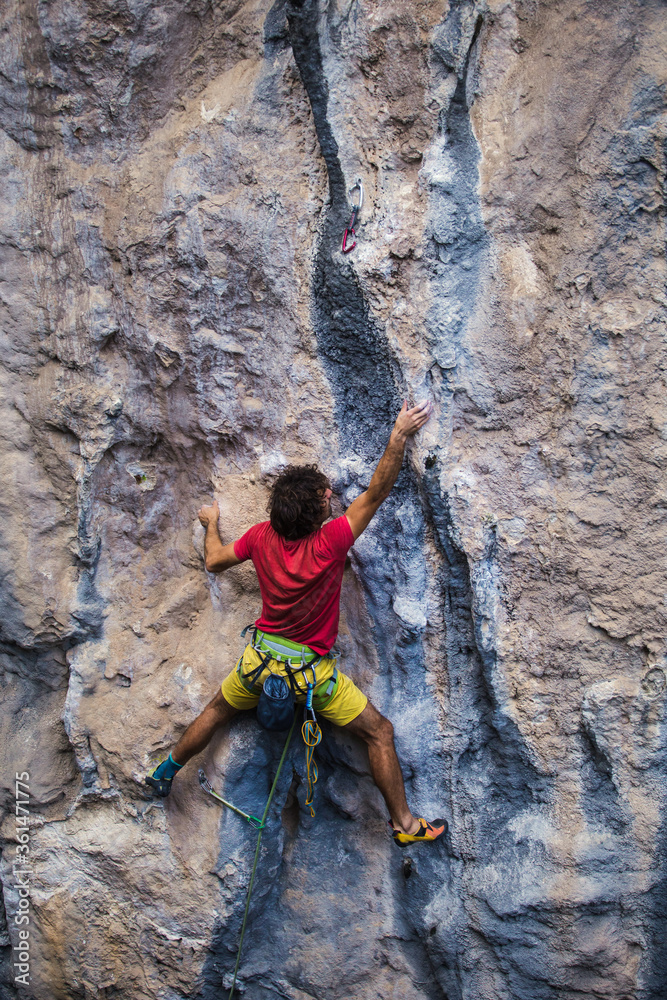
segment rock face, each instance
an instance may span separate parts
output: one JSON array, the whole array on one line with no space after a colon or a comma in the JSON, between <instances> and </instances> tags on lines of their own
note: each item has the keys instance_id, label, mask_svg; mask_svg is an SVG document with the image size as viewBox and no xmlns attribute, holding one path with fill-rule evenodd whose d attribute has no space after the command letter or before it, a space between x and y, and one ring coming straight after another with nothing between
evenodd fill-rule
<instances>
[{"instance_id":1,"label":"rock face","mask_svg":"<svg viewBox=\"0 0 667 1000\"><path fill-rule=\"evenodd\" d=\"M249 564L218 577L205 574L197 506L216 495L226 541L264 517L268 476L287 461L318 461L331 475L343 507L367 484L403 398L431 398L435 414L412 446L394 493L355 548L343 587L342 665L394 723L411 802L422 814L448 816L449 842L400 855L386 834L385 812L360 743L325 724L314 820L304 806L303 746L293 742L265 833L238 984L248 1000L437 1000L660 1000L667 995L665 466L667 462L664 221L667 20L662 0L393 0L127 0L7 0L0 13L1 331L3 857L5 996L46 1000L219 998L231 979L255 841L251 828L204 796L195 780L198 765L240 807L261 815L283 742L241 717L180 775L167 802L151 800L141 781L212 695L242 649L240 630L260 610L259 590ZM12 945L18 944L14 771L31 776L30 986L16 986ZM358 176L366 192L353 253L339 251Z\"/></svg>"}]
</instances>

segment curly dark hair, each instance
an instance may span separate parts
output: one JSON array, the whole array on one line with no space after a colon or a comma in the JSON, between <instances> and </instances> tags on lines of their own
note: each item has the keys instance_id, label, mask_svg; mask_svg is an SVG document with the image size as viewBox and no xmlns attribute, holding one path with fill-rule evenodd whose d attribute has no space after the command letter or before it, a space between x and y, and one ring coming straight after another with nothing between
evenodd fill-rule
<instances>
[{"instance_id":1,"label":"curly dark hair","mask_svg":"<svg viewBox=\"0 0 667 1000\"><path fill-rule=\"evenodd\" d=\"M270 522L275 531L287 540L296 540L309 534L319 525L322 514L322 501L325 491L330 488L330 483L326 475L319 470L316 464L310 465L288 465L272 483L267 510L270 516Z\"/></svg>"}]
</instances>

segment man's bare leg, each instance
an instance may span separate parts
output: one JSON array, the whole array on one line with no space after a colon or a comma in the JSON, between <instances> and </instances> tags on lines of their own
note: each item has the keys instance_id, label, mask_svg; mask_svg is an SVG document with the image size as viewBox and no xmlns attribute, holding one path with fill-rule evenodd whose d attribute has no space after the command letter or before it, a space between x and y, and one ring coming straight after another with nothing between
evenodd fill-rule
<instances>
[{"instance_id":1,"label":"man's bare leg","mask_svg":"<svg viewBox=\"0 0 667 1000\"><path fill-rule=\"evenodd\" d=\"M188 727L172 752L172 759L182 766L206 747L217 729L226 724L237 714L238 710L234 708L226 701L219 688L215 696L195 720Z\"/></svg>"},{"instance_id":2,"label":"man's bare leg","mask_svg":"<svg viewBox=\"0 0 667 1000\"><path fill-rule=\"evenodd\" d=\"M392 723L380 714L370 701L357 718L342 727L360 738L367 744L372 777L383 796L389 811L394 829L411 834L415 833L420 827L419 821L411 812L407 803L403 777L395 748Z\"/></svg>"},{"instance_id":3,"label":"man's bare leg","mask_svg":"<svg viewBox=\"0 0 667 1000\"><path fill-rule=\"evenodd\" d=\"M187 729L168 758L160 763L151 774L146 776L144 782L161 797L167 797L170 793L173 779L187 761L206 747L216 730L230 721L237 712L226 700L219 689L213 699Z\"/></svg>"}]
</instances>

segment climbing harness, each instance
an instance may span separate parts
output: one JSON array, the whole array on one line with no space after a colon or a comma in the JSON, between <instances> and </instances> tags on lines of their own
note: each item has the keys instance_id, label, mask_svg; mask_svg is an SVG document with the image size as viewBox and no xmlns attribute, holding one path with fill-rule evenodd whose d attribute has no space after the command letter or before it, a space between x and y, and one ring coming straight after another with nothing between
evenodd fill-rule
<instances>
[{"instance_id":1,"label":"climbing harness","mask_svg":"<svg viewBox=\"0 0 667 1000\"><path fill-rule=\"evenodd\" d=\"M248 689L252 689L272 659L282 663L286 671L287 681L280 675L269 673L263 684L257 709L258 722L266 729L286 729L289 724L288 713L294 718L294 709L297 692L307 695L301 730L306 749L305 756L307 783L307 796L304 804L310 809L311 817L316 816L313 805L314 787L318 778L318 770L314 758L314 751L321 741L322 736L313 705L313 696L317 683L316 668L324 657L308 647L294 643L281 637L260 632L254 625L249 625L241 632L242 636L252 629L251 645L260 657L260 664L246 675L242 674L240 660L237 668L242 681ZM336 665L322 698L328 700L336 689L338 678L338 671ZM305 688L297 681L296 674L302 675ZM312 679L307 679L309 671Z\"/></svg>"},{"instance_id":2,"label":"climbing harness","mask_svg":"<svg viewBox=\"0 0 667 1000\"><path fill-rule=\"evenodd\" d=\"M251 629L253 630L252 647L260 655L260 664L245 676L241 673L241 660L238 665L239 675L246 687L252 688L273 658L284 665L289 685L282 676L270 673L264 682L257 709L257 719L266 729L286 729L290 721L285 721L290 710L293 714L297 691L304 695L304 690L297 680L296 675L301 673L305 686L306 703L304 710L304 719L301 730L306 749L305 755L307 784L307 796L304 804L310 809L311 817L316 816L313 805L314 787L318 778L318 770L314 758L314 751L321 741L322 736L313 705L313 696L317 683L316 668L324 657L308 647L294 643L282 637L260 632L254 625L249 625L241 632L243 637ZM326 701L334 693L338 679L338 671L336 665L323 697ZM311 675L311 680L307 680L308 671Z\"/></svg>"},{"instance_id":3,"label":"climbing harness","mask_svg":"<svg viewBox=\"0 0 667 1000\"><path fill-rule=\"evenodd\" d=\"M342 253L346 254L351 252L357 246L355 228L363 203L364 192L361 178L357 178L354 186L352 192L358 189L358 201L356 205L353 205L350 222L344 233L342 243ZM347 242L349 234L355 238L353 243L348 246Z\"/></svg>"},{"instance_id":4,"label":"climbing harness","mask_svg":"<svg viewBox=\"0 0 667 1000\"><path fill-rule=\"evenodd\" d=\"M259 676L269 667L272 658L283 665L288 683L295 700L297 694L307 696L308 688L306 672L310 671L312 675L313 689L317 686L316 669L325 657L306 646L292 642L283 637L262 632L252 623L242 630L241 636L244 637L252 629L251 647L259 654L260 664L247 673L243 674L243 657L239 661L236 669L242 684L250 693L257 693ZM267 712L270 704L282 700L279 696L280 686L275 687L271 678L279 677L285 684L285 677L270 673L260 690L266 694L265 701ZM333 672L325 690L318 695L319 708L333 696L337 687L339 675L337 667L334 662ZM258 706L258 720L265 728L280 728L275 726L267 726L260 715ZM331 655L335 662L340 653L334 650ZM291 715L287 724L280 727L285 730L291 721ZM302 683L299 683L298 675L302 675ZM271 681L268 692L265 686Z\"/></svg>"}]
</instances>

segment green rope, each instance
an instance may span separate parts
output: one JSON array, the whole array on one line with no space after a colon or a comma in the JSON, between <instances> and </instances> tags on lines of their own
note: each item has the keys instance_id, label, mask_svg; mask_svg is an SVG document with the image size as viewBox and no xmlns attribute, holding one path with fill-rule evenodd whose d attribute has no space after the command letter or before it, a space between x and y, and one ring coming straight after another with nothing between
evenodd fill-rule
<instances>
[{"instance_id":1,"label":"green rope","mask_svg":"<svg viewBox=\"0 0 667 1000\"><path fill-rule=\"evenodd\" d=\"M246 902L233 978L228 1000L232 1000L236 983L238 969L239 967L251 896L259 855L263 830L286 755L289 744L293 733L296 720L296 713L287 737L264 811L258 831L257 842L251 876L246 898Z\"/></svg>"}]
</instances>

